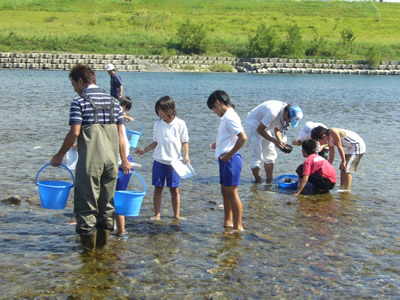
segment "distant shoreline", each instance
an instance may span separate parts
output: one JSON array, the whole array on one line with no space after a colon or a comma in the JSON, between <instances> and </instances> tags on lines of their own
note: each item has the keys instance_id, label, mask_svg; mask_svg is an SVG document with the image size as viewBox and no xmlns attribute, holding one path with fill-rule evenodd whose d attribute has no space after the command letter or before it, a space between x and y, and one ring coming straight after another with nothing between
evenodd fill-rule
<instances>
[{"instance_id":1,"label":"distant shoreline","mask_svg":"<svg viewBox=\"0 0 400 300\"><path fill-rule=\"evenodd\" d=\"M227 68L233 72L237 72L267 74L272 73L307 74L342 74L365 75L400 75L400 61L384 61L380 63L379 67L375 68L361 61L356 62L352 61L334 60L300 59L272 58L245 58L241 59L232 57L188 56L147 56L100 54L54 53L31 53L9 52L0 52L0 69L11 70L70 70L75 64L80 63L88 64L96 71L104 71L106 64L113 63L118 71L124 72L218 72Z\"/></svg>"}]
</instances>

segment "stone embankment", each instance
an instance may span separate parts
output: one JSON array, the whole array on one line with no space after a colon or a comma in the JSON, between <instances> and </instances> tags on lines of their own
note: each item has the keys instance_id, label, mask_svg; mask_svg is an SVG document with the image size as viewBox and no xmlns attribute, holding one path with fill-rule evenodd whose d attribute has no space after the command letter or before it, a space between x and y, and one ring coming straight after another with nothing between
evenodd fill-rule
<instances>
[{"instance_id":1,"label":"stone embankment","mask_svg":"<svg viewBox=\"0 0 400 300\"><path fill-rule=\"evenodd\" d=\"M54 54L48 53L0 53L0 69L20 69L43 70L70 70L72 66L78 63L82 63L90 65L96 71L103 71L108 63L113 63L118 71L138 72L143 71L170 72L188 71L199 72L206 72L224 70L230 70L233 72L262 73L321 74L344 74L367 75L400 75L400 62L396 61L382 61L379 67L374 68L363 62L355 62L335 60L287 59L275 58L257 58L241 59L229 57L183 56L144 56L126 55L59 53ZM222 64L225 68L220 68Z\"/></svg>"},{"instance_id":2,"label":"stone embankment","mask_svg":"<svg viewBox=\"0 0 400 300\"><path fill-rule=\"evenodd\" d=\"M368 64L361 61L357 62L338 60L323 60L301 59L260 58L252 58L250 59L241 59L235 66L238 72L259 73L281 73L304 74L343 74L366 75L400 75L400 61L381 61L379 67L375 68Z\"/></svg>"}]
</instances>

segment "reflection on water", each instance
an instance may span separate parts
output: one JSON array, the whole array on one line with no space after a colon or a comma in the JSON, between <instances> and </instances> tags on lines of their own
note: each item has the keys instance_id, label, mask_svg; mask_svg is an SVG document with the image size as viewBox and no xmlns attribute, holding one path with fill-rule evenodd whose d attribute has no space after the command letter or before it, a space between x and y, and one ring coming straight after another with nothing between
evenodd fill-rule
<instances>
[{"instance_id":1,"label":"reflection on water","mask_svg":"<svg viewBox=\"0 0 400 300\"><path fill-rule=\"evenodd\" d=\"M181 182L182 215L188 219L177 222L173 220L169 191L164 192L162 202L161 221L153 222L148 219L152 216L151 153L134 160L143 166L138 170L148 185L140 216L127 218L127 241L112 235L109 247L92 256L82 256L74 227L68 224L72 216L72 194L65 210L41 210L35 180L36 173L59 148L67 130L69 105L75 95L70 85L67 72L13 71L0 71L2 82L0 89L0 139L0 200L18 193L24 199L19 206L0 202L0 245L2 250L0 288L2 298L131 298L172 299L213 298L217 299L236 298L398 298L400 294L399 282L400 278L399 259L400 252L398 191L399 153L394 139L400 128L398 118L400 111L397 104L400 89L397 77L219 74L122 73L126 94L135 99L131 114L144 125L144 133L139 143L148 144L152 138L152 126L155 119L154 104L159 97L168 94L176 100L179 116L187 122L190 136L190 158L198 176ZM288 129L288 141L294 139L303 124L309 120L323 122L331 127L341 127L358 132L366 140L367 150L353 179L352 193L338 193L336 188L328 195L303 195L295 199L290 191L273 186L251 184L248 147L244 147L242 153L244 164L239 192L244 208L243 220L246 231L240 235L224 233L218 170L213 151L208 146L216 134L218 119L206 106L206 98L214 89L225 89L231 96L242 119L251 108L266 99L281 99L302 107L306 115L298 129ZM303 159L298 147L290 154L279 153L274 175L292 174ZM41 179L70 180L68 173L60 169L46 168ZM109 77L102 72L98 74L98 84L108 89ZM130 189L141 188L141 182L132 179ZM18 99L9 100L10 91L18 90Z\"/></svg>"}]
</instances>

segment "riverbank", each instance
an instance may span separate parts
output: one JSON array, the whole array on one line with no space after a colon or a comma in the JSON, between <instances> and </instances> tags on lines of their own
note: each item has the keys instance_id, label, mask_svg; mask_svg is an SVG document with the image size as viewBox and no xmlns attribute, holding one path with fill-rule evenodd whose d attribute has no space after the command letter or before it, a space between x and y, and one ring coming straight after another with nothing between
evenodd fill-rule
<instances>
[{"instance_id":1,"label":"riverbank","mask_svg":"<svg viewBox=\"0 0 400 300\"><path fill-rule=\"evenodd\" d=\"M82 63L90 65L96 71L103 71L108 63L113 63L118 71L135 72L232 72L259 73L264 74L271 73L316 74L343 74L366 75L400 75L400 61L383 61L375 68L368 64L362 61L327 60L307 59L263 58L244 58L200 56L140 56L130 55L59 53L20 53L0 52L0 69L20 69L43 70L70 70L72 66L78 63Z\"/></svg>"}]
</instances>

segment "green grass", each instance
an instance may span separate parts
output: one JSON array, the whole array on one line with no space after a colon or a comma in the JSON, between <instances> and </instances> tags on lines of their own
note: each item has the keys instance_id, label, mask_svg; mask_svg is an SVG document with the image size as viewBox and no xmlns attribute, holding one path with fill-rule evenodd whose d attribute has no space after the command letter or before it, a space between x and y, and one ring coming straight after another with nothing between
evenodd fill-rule
<instances>
[{"instance_id":1,"label":"green grass","mask_svg":"<svg viewBox=\"0 0 400 300\"><path fill-rule=\"evenodd\" d=\"M221 55L242 56L246 54L248 37L254 33L260 24L274 27L281 37L285 37L287 28L291 25L297 24L300 28L304 43L308 45L316 32L327 41L337 46L340 41L340 32L345 28L351 28L356 37L354 53L347 53L345 58L360 59L365 55L365 49L375 46L382 51L382 58L388 60L400 60L400 4L394 3L329 1L261 0L125 0L0 0L0 51L61 51L89 53L152 54L170 55L179 54L179 49L171 47L177 39L177 28L188 19L195 24L204 24L207 31L207 45L206 55ZM330 56L340 57L344 55L338 51Z\"/></svg>"}]
</instances>

